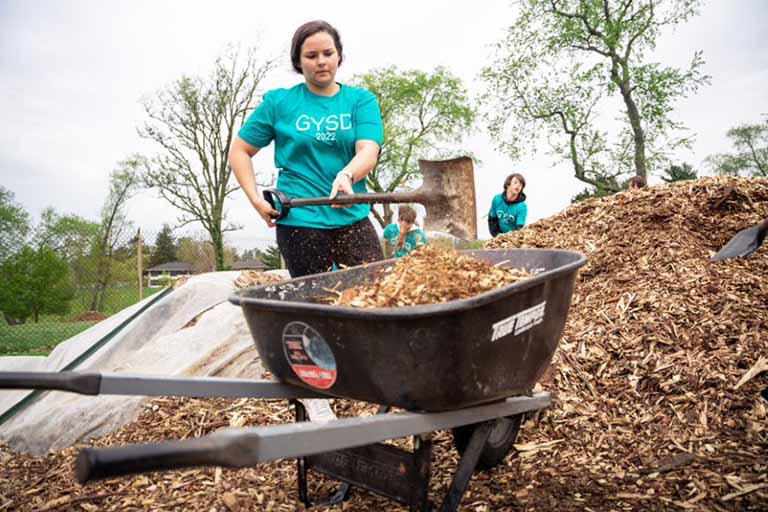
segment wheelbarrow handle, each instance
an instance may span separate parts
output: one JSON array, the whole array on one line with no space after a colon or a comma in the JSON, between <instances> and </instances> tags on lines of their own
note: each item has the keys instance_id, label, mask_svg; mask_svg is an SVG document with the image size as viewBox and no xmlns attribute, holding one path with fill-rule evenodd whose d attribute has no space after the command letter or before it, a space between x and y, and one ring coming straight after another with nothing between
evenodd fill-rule
<instances>
[{"instance_id":1,"label":"wheelbarrow handle","mask_svg":"<svg viewBox=\"0 0 768 512\"><path fill-rule=\"evenodd\" d=\"M300 198L289 198L282 192L276 189L265 189L261 192L265 198L275 210L279 210L280 214L273 219L280 219L285 218L292 207L327 205L379 204L423 202L430 200L428 196L419 190L411 192L383 193L360 193L339 195L333 199L326 197Z\"/></svg>"},{"instance_id":2,"label":"wheelbarrow handle","mask_svg":"<svg viewBox=\"0 0 768 512\"><path fill-rule=\"evenodd\" d=\"M206 466L227 466L227 457L222 455L222 448L213 436L189 440L111 448L106 449L86 448L80 451L76 459L75 470L77 480L81 483L118 476L156 471Z\"/></svg>"},{"instance_id":3,"label":"wheelbarrow handle","mask_svg":"<svg viewBox=\"0 0 768 512\"><path fill-rule=\"evenodd\" d=\"M31 389L68 391L81 394L92 395L98 395L101 387L101 375L97 373L59 372L0 372L0 389Z\"/></svg>"}]
</instances>

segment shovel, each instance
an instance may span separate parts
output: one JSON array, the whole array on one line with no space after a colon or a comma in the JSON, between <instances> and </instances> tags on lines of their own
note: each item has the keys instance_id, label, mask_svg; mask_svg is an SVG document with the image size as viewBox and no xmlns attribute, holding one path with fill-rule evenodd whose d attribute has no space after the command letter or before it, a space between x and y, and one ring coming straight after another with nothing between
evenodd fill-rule
<instances>
[{"instance_id":1,"label":"shovel","mask_svg":"<svg viewBox=\"0 0 768 512\"><path fill-rule=\"evenodd\" d=\"M744 257L748 256L757 250L762 244L768 231L768 218L764 221L751 227L744 229L740 231L728 241L726 245L717 252L710 260L712 262L719 261L727 258Z\"/></svg>"},{"instance_id":2,"label":"shovel","mask_svg":"<svg viewBox=\"0 0 768 512\"><path fill-rule=\"evenodd\" d=\"M333 199L326 197L304 198L289 198L277 189L263 189L264 198L276 209L280 205L280 214L276 219L285 218L293 207L321 205L381 204L417 202L424 205L426 210L425 223L425 230L446 232L465 240L477 239L476 201L472 160L467 157L460 157L455 159L440 161L419 160L419 166L423 176L423 185L415 191L390 193L373 193L340 195Z\"/></svg>"}]
</instances>

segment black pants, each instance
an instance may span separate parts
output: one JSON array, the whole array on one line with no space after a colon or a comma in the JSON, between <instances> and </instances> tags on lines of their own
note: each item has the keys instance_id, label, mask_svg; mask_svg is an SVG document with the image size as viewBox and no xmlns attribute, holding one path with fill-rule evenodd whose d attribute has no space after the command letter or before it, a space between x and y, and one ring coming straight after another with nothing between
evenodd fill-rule
<instances>
[{"instance_id":1,"label":"black pants","mask_svg":"<svg viewBox=\"0 0 768 512\"><path fill-rule=\"evenodd\" d=\"M334 263L337 267L346 266L354 266L384 259L382 248L377 234L370 220L366 218L348 226L332 229L321 229L278 225L276 229L277 245L293 278L332 270Z\"/></svg>"}]
</instances>

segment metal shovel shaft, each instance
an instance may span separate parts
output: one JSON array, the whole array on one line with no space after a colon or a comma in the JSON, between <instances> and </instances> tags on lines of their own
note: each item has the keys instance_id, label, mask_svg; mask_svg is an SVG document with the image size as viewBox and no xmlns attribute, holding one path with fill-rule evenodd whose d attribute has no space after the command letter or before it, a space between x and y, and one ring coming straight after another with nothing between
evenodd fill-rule
<instances>
[{"instance_id":1,"label":"metal shovel shaft","mask_svg":"<svg viewBox=\"0 0 768 512\"><path fill-rule=\"evenodd\" d=\"M333 199L326 197L300 198L290 199L291 206L339 205L364 204L376 204L409 203L413 202L422 203L427 203L431 200L430 196L419 190L411 192L389 193L367 193L343 195L339 195Z\"/></svg>"}]
</instances>

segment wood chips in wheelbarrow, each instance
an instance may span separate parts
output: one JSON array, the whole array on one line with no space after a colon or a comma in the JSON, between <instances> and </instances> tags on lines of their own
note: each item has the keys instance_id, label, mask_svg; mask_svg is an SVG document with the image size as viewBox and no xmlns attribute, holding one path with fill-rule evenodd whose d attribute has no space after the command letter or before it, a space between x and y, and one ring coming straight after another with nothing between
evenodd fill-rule
<instances>
[{"instance_id":1,"label":"wood chips in wheelbarrow","mask_svg":"<svg viewBox=\"0 0 768 512\"><path fill-rule=\"evenodd\" d=\"M427 245L419 247L408 255L396 261L394 265L386 270L372 282L343 290L326 290L332 294L327 297L328 304L365 308L398 307L444 303L450 301L467 298L514 283L532 276L524 269L509 269L467 256L450 249Z\"/></svg>"}]
</instances>

